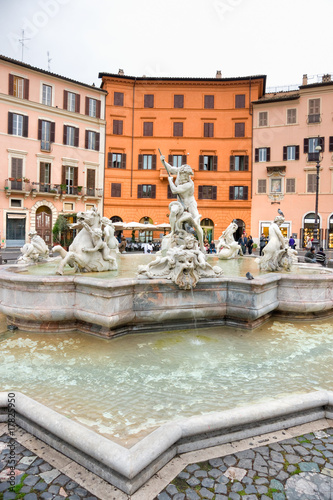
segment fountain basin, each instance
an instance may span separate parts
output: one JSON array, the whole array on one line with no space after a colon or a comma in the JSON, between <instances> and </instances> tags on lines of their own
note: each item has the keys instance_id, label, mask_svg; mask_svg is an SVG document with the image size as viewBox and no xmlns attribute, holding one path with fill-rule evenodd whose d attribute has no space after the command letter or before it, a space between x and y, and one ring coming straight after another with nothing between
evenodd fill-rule
<instances>
[{"instance_id":1,"label":"fountain basin","mask_svg":"<svg viewBox=\"0 0 333 500\"><path fill-rule=\"evenodd\" d=\"M253 280L237 277L226 277L210 279L201 279L192 291L181 290L167 279L146 279L128 278L100 279L83 275L53 276L36 276L15 272L13 267L8 266L0 270L0 312L6 315L10 324L29 331L64 331L79 330L108 338L127 333L174 329L205 326L234 325L246 328L253 328L274 314L287 317L291 315L302 319L327 316L333 313L333 273L303 274L291 274L273 273L256 276Z\"/></svg>"}]
</instances>

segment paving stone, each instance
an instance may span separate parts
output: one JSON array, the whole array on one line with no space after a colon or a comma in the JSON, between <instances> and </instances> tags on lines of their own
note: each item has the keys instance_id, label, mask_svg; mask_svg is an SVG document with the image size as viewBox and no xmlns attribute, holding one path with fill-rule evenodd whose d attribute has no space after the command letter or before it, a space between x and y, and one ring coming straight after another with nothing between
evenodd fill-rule
<instances>
[{"instance_id":1,"label":"paving stone","mask_svg":"<svg viewBox=\"0 0 333 500\"><path fill-rule=\"evenodd\" d=\"M230 455L226 457L225 456L223 460L225 465L229 467L235 465L237 461L236 457L232 455Z\"/></svg>"},{"instance_id":2,"label":"paving stone","mask_svg":"<svg viewBox=\"0 0 333 500\"><path fill-rule=\"evenodd\" d=\"M18 463L20 464L16 465L16 469L24 471L28 471L26 470L29 469L30 466L28 464L24 464Z\"/></svg>"},{"instance_id":3,"label":"paving stone","mask_svg":"<svg viewBox=\"0 0 333 500\"><path fill-rule=\"evenodd\" d=\"M330 451L325 450L325 451L322 452L324 456L328 458L333 457L333 453Z\"/></svg>"},{"instance_id":4,"label":"paving stone","mask_svg":"<svg viewBox=\"0 0 333 500\"><path fill-rule=\"evenodd\" d=\"M200 467L196 464L191 464L186 467L186 469L189 473L193 473L195 471L200 469Z\"/></svg>"},{"instance_id":5,"label":"paving stone","mask_svg":"<svg viewBox=\"0 0 333 500\"><path fill-rule=\"evenodd\" d=\"M51 470L54 468L51 465L45 462L39 465L39 468L41 472L46 472Z\"/></svg>"},{"instance_id":6,"label":"paving stone","mask_svg":"<svg viewBox=\"0 0 333 500\"><path fill-rule=\"evenodd\" d=\"M50 486L48 490L51 493L56 495L56 493L57 495L60 489L60 486L54 484Z\"/></svg>"},{"instance_id":7,"label":"paving stone","mask_svg":"<svg viewBox=\"0 0 333 500\"><path fill-rule=\"evenodd\" d=\"M161 492L163 493L160 493L157 497L158 500L171 500L171 497L165 492Z\"/></svg>"},{"instance_id":8,"label":"paving stone","mask_svg":"<svg viewBox=\"0 0 333 500\"><path fill-rule=\"evenodd\" d=\"M185 498L185 494L181 493L177 493L173 498L173 500L184 500Z\"/></svg>"},{"instance_id":9,"label":"paving stone","mask_svg":"<svg viewBox=\"0 0 333 500\"><path fill-rule=\"evenodd\" d=\"M229 478L224 475L220 476L217 480L218 483L227 484L229 482Z\"/></svg>"},{"instance_id":10,"label":"paving stone","mask_svg":"<svg viewBox=\"0 0 333 500\"><path fill-rule=\"evenodd\" d=\"M44 493L40 495L40 498L44 500L51 500L53 499L53 495L47 492L44 492Z\"/></svg>"},{"instance_id":11,"label":"paving stone","mask_svg":"<svg viewBox=\"0 0 333 500\"><path fill-rule=\"evenodd\" d=\"M307 449L311 449L315 446L311 443L302 443L302 446L306 448Z\"/></svg>"},{"instance_id":12,"label":"paving stone","mask_svg":"<svg viewBox=\"0 0 333 500\"><path fill-rule=\"evenodd\" d=\"M75 494L71 495L69 498L68 496L69 500L81 500L81 499L78 495Z\"/></svg>"},{"instance_id":13,"label":"paving stone","mask_svg":"<svg viewBox=\"0 0 333 500\"><path fill-rule=\"evenodd\" d=\"M30 486L24 486L20 489L20 493L29 493L31 491L32 487ZM33 488L36 489L36 486Z\"/></svg>"},{"instance_id":14,"label":"paving stone","mask_svg":"<svg viewBox=\"0 0 333 500\"><path fill-rule=\"evenodd\" d=\"M190 474L186 472L183 471L179 473L177 477L181 479L185 479L185 480L189 478L190 476Z\"/></svg>"},{"instance_id":15,"label":"paving stone","mask_svg":"<svg viewBox=\"0 0 333 500\"><path fill-rule=\"evenodd\" d=\"M207 471L206 471L199 469L194 472L195 477L202 478L207 477L208 475Z\"/></svg>"},{"instance_id":16,"label":"paving stone","mask_svg":"<svg viewBox=\"0 0 333 500\"><path fill-rule=\"evenodd\" d=\"M290 463L288 464L295 464L300 462L300 457L296 455L292 454L286 454L285 457L286 461Z\"/></svg>"},{"instance_id":17,"label":"paving stone","mask_svg":"<svg viewBox=\"0 0 333 500\"><path fill-rule=\"evenodd\" d=\"M219 477L223 474L221 470L217 469L214 468L209 471L208 472L208 476L210 476L214 478L218 478Z\"/></svg>"},{"instance_id":18,"label":"paving stone","mask_svg":"<svg viewBox=\"0 0 333 500\"><path fill-rule=\"evenodd\" d=\"M66 490L71 490L79 486L78 483L77 483L74 481L69 481L71 482L67 483L66 488Z\"/></svg>"},{"instance_id":19,"label":"paving stone","mask_svg":"<svg viewBox=\"0 0 333 500\"><path fill-rule=\"evenodd\" d=\"M279 481L275 479L272 479L269 486L270 488L279 490L280 491L284 491L284 487L282 483Z\"/></svg>"},{"instance_id":20,"label":"paving stone","mask_svg":"<svg viewBox=\"0 0 333 500\"><path fill-rule=\"evenodd\" d=\"M278 443L273 443L268 446L272 449L271 450L278 452L283 451L283 450L282 446Z\"/></svg>"},{"instance_id":21,"label":"paving stone","mask_svg":"<svg viewBox=\"0 0 333 500\"><path fill-rule=\"evenodd\" d=\"M41 478L37 476L33 476L31 475L27 477L26 477L23 482L25 485L34 486L40 479Z\"/></svg>"},{"instance_id":22,"label":"paving stone","mask_svg":"<svg viewBox=\"0 0 333 500\"><path fill-rule=\"evenodd\" d=\"M57 477L61 474L60 473L57 469L52 469L52 470L41 473L40 476L46 482L49 484Z\"/></svg>"},{"instance_id":23,"label":"paving stone","mask_svg":"<svg viewBox=\"0 0 333 500\"><path fill-rule=\"evenodd\" d=\"M283 455L279 452L273 451L271 451L271 457L272 461L282 463L284 463L284 459Z\"/></svg>"},{"instance_id":24,"label":"paving stone","mask_svg":"<svg viewBox=\"0 0 333 500\"><path fill-rule=\"evenodd\" d=\"M293 447L289 445L283 445L284 450L288 453L291 454L293 454Z\"/></svg>"},{"instance_id":25,"label":"paving stone","mask_svg":"<svg viewBox=\"0 0 333 500\"><path fill-rule=\"evenodd\" d=\"M287 439L282 441L281 443L280 441L280 445L287 444L294 445L298 445L299 443L300 442L295 439L296 438L290 438L292 439Z\"/></svg>"},{"instance_id":26,"label":"paving stone","mask_svg":"<svg viewBox=\"0 0 333 500\"><path fill-rule=\"evenodd\" d=\"M255 447L254 451L261 454L261 455L268 456L269 456L270 450L268 446L261 446L256 448Z\"/></svg>"},{"instance_id":27,"label":"paving stone","mask_svg":"<svg viewBox=\"0 0 333 500\"><path fill-rule=\"evenodd\" d=\"M270 481L266 478L258 478L255 480L255 484L260 485L268 484L269 482Z\"/></svg>"},{"instance_id":28,"label":"paving stone","mask_svg":"<svg viewBox=\"0 0 333 500\"><path fill-rule=\"evenodd\" d=\"M190 489L185 490L186 500L200 500L200 498L197 493L194 490Z\"/></svg>"},{"instance_id":29,"label":"paving stone","mask_svg":"<svg viewBox=\"0 0 333 500\"><path fill-rule=\"evenodd\" d=\"M317 499L324 500L332 500L333 482L333 478L328 477L321 474L315 473L303 472L298 475L295 475L288 479L286 483L286 492L287 498L292 498L292 500L313 500Z\"/></svg>"},{"instance_id":30,"label":"paving stone","mask_svg":"<svg viewBox=\"0 0 333 500\"><path fill-rule=\"evenodd\" d=\"M62 495L55 495L57 496L53 497L53 500L64 500L65 498L69 498ZM85 497L85 500L87 500L87 497Z\"/></svg>"},{"instance_id":31,"label":"paving stone","mask_svg":"<svg viewBox=\"0 0 333 500\"><path fill-rule=\"evenodd\" d=\"M239 482L235 482L231 487L231 491L236 492L242 491L244 489L243 485Z\"/></svg>"},{"instance_id":32,"label":"paving stone","mask_svg":"<svg viewBox=\"0 0 333 500\"><path fill-rule=\"evenodd\" d=\"M300 470L303 472L320 472L319 465L313 462L309 462L307 463L301 462L299 465Z\"/></svg>"},{"instance_id":33,"label":"paving stone","mask_svg":"<svg viewBox=\"0 0 333 500\"><path fill-rule=\"evenodd\" d=\"M326 461L322 458L315 456L312 458L313 462L320 464L324 464L325 462Z\"/></svg>"},{"instance_id":34,"label":"paving stone","mask_svg":"<svg viewBox=\"0 0 333 500\"><path fill-rule=\"evenodd\" d=\"M10 486L10 483L8 481L0 483L0 492L6 491Z\"/></svg>"},{"instance_id":35,"label":"paving stone","mask_svg":"<svg viewBox=\"0 0 333 500\"><path fill-rule=\"evenodd\" d=\"M213 488L215 483L215 481L213 479L209 478L204 478L201 483L203 487L208 488Z\"/></svg>"},{"instance_id":36,"label":"paving stone","mask_svg":"<svg viewBox=\"0 0 333 500\"><path fill-rule=\"evenodd\" d=\"M257 485L257 490L258 494L262 495L268 492L268 488L267 487L263 485L259 485L258 487Z\"/></svg>"},{"instance_id":37,"label":"paving stone","mask_svg":"<svg viewBox=\"0 0 333 500\"><path fill-rule=\"evenodd\" d=\"M54 480L55 484L57 484L63 486L67 484L70 480L71 479L67 476L63 474L61 474Z\"/></svg>"},{"instance_id":38,"label":"paving stone","mask_svg":"<svg viewBox=\"0 0 333 500\"><path fill-rule=\"evenodd\" d=\"M166 492L170 495L172 496L178 493L178 491L175 485L171 484L166 488Z\"/></svg>"},{"instance_id":39,"label":"paving stone","mask_svg":"<svg viewBox=\"0 0 333 500\"><path fill-rule=\"evenodd\" d=\"M222 494L227 494L227 486L224 484L223 484L220 483L215 486L215 493Z\"/></svg>"},{"instance_id":40,"label":"paving stone","mask_svg":"<svg viewBox=\"0 0 333 500\"><path fill-rule=\"evenodd\" d=\"M25 464L30 465L37 460L37 456L31 456L25 456L18 462L21 464ZM36 464L37 463L33 464L36 465Z\"/></svg>"},{"instance_id":41,"label":"paving stone","mask_svg":"<svg viewBox=\"0 0 333 500\"><path fill-rule=\"evenodd\" d=\"M253 483L253 479L252 479L249 477L245 476L242 480L242 483L245 484L251 484Z\"/></svg>"},{"instance_id":42,"label":"paving stone","mask_svg":"<svg viewBox=\"0 0 333 500\"><path fill-rule=\"evenodd\" d=\"M215 468L220 467L218 466L223 465L223 461L222 458L214 458L216 459L212 459L208 461L211 466Z\"/></svg>"},{"instance_id":43,"label":"paving stone","mask_svg":"<svg viewBox=\"0 0 333 500\"><path fill-rule=\"evenodd\" d=\"M285 498L286 498L284 494L279 492L273 492L273 500L285 500ZM304 498L303 500L305 500Z\"/></svg>"},{"instance_id":44,"label":"paving stone","mask_svg":"<svg viewBox=\"0 0 333 500\"><path fill-rule=\"evenodd\" d=\"M250 478L252 478L256 475L257 475L256 471L252 470L250 470L247 472L247 476Z\"/></svg>"},{"instance_id":45,"label":"paving stone","mask_svg":"<svg viewBox=\"0 0 333 500\"><path fill-rule=\"evenodd\" d=\"M39 468L34 466L29 468L26 471L27 475L28 474L34 475L39 474Z\"/></svg>"},{"instance_id":46,"label":"paving stone","mask_svg":"<svg viewBox=\"0 0 333 500\"><path fill-rule=\"evenodd\" d=\"M74 493L80 496L86 496L88 492L87 491L87 490L81 487L79 487L74 490Z\"/></svg>"},{"instance_id":47,"label":"paving stone","mask_svg":"<svg viewBox=\"0 0 333 500\"><path fill-rule=\"evenodd\" d=\"M287 479L289 476L290 475L286 472L282 470L281 470L278 475L277 475L275 479L280 480L278 481L283 481Z\"/></svg>"},{"instance_id":48,"label":"paving stone","mask_svg":"<svg viewBox=\"0 0 333 500\"><path fill-rule=\"evenodd\" d=\"M325 450L325 446L323 445L319 445L319 444L314 447L318 450L323 451Z\"/></svg>"},{"instance_id":49,"label":"paving stone","mask_svg":"<svg viewBox=\"0 0 333 500\"><path fill-rule=\"evenodd\" d=\"M16 494L13 492L5 492L3 496L3 500L14 500L16 498Z\"/></svg>"},{"instance_id":50,"label":"paving stone","mask_svg":"<svg viewBox=\"0 0 333 500\"><path fill-rule=\"evenodd\" d=\"M250 459L242 459L238 461L237 467L245 469L252 469L252 460Z\"/></svg>"},{"instance_id":51,"label":"paving stone","mask_svg":"<svg viewBox=\"0 0 333 500\"><path fill-rule=\"evenodd\" d=\"M255 457L255 452L252 450L246 450L239 452L235 453L235 456L239 459L254 459Z\"/></svg>"},{"instance_id":52,"label":"paving stone","mask_svg":"<svg viewBox=\"0 0 333 500\"><path fill-rule=\"evenodd\" d=\"M295 471L296 471L297 468L295 466L291 465L289 465L287 469L288 472L291 473Z\"/></svg>"},{"instance_id":53,"label":"paving stone","mask_svg":"<svg viewBox=\"0 0 333 500\"><path fill-rule=\"evenodd\" d=\"M241 497L238 493L232 492L230 492L228 496L228 499L233 500L240 500L241 498Z\"/></svg>"},{"instance_id":54,"label":"paving stone","mask_svg":"<svg viewBox=\"0 0 333 500\"><path fill-rule=\"evenodd\" d=\"M271 500L271 498L265 495L262 495L261 498L261 500Z\"/></svg>"},{"instance_id":55,"label":"paving stone","mask_svg":"<svg viewBox=\"0 0 333 500\"><path fill-rule=\"evenodd\" d=\"M218 494L215 496L215 500L228 500L228 497L225 495Z\"/></svg>"},{"instance_id":56,"label":"paving stone","mask_svg":"<svg viewBox=\"0 0 333 500\"><path fill-rule=\"evenodd\" d=\"M270 460L269 462L268 460L268 463L270 466L278 471L282 469L283 469L284 465L284 463L276 462Z\"/></svg>"},{"instance_id":57,"label":"paving stone","mask_svg":"<svg viewBox=\"0 0 333 500\"><path fill-rule=\"evenodd\" d=\"M190 477L190 478L186 480L187 484L191 487L193 488L194 487L200 484L201 481L195 477Z\"/></svg>"},{"instance_id":58,"label":"paving stone","mask_svg":"<svg viewBox=\"0 0 333 500\"><path fill-rule=\"evenodd\" d=\"M320 451L316 450L312 449L314 450L311 450L312 455L319 456L317 457L322 457L322 453Z\"/></svg>"},{"instance_id":59,"label":"paving stone","mask_svg":"<svg viewBox=\"0 0 333 500\"><path fill-rule=\"evenodd\" d=\"M26 495L25 494L24 499L27 500L38 500L38 498L36 494L34 493L30 493Z\"/></svg>"},{"instance_id":60,"label":"paving stone","mask_svg":"<svg viewBox=\"0 0 333 500\"><path fill-rule=\"evenodd\" d=\"M253 485L248 485L247 487L246 485L245 492L247 494L256 494L257 492L257 488Z\"/></svg>"},{"instance_id":61,"label":"paving stone","mask_svg":"<svg viewBox=\"0 0 333 500\"><path fill-rule=\"evenodd\" d=\"M266 460L260 454L256 454L254 462L254 465L260 466L264 466L267 467L268 465Z\"/></svg>"},{"instance_id":62,"label":"paving stone","mask_svg":"<svg viewBox=\"0 0 333 500\"><path fill-rule=\"evenodd\" d=\"M46 482L42 481L38 483L34 486L34 489L40 491L44 491L47 487L48 486Z\"/></svg>"},{"instance_id":63,"label":"paving stone","mask_svg":"<svg viewBox=\"0 0 333 500\"><path fill-rule=\"evenodd\" d=\"M201 488L199 491L199 492L202 497L203 498L211 500L213 499L214 495L212 492L205 488Z\"/></svg>"},{"instance_id":64,"label":"paving stone","mask_svg":"<svg viewBox=\"0 0 333 500\"><path fill-rule=\"evenodd\" d=\"M245 495L241 497L244 500L257 500L257 495L249 494L250 495Z\"/></svg>"}]
</instances>

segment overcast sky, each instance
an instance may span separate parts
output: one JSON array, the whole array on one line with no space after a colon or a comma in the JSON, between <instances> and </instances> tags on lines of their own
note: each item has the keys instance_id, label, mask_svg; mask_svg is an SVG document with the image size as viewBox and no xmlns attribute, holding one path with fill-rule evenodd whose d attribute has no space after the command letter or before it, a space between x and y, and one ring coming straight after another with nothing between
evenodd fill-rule
<instances>
[{"instance_id":1,"label":"overcast sky","mask_svg":"<svg viewBox=\"0 0 333 500\"><path fill-rule=\"evenodd\" d=\"M267 87L301 84L303 72L312 75L333 73L332 40L333 0L111 0L0 0L1 54L22 61L22 49L18 40L22 37L22 28L26 39L23 57L24 62L42 69L48 69L48 50L50 54L50 71L85 83L99 85L98 72L117 73L119 68L124 69L125 74L135 76L215 77L216 70L222 70L222 77L231 77L267 74Z\"/></svg>"}]
</instances>

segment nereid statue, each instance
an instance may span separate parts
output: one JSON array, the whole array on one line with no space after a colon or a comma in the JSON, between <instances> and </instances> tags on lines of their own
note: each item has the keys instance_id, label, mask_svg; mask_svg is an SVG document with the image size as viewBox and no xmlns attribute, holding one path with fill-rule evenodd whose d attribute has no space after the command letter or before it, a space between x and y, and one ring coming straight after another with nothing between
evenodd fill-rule
<instances>
[{"instance_id":1,"label":"nereid statue","mask_svg":"<svg viewBox=\"0 0 333 500\"><path fill-rule=\"evenodd\" d=\"M53 247L53 252L59 252L62 258L56 273L62 275L66 264L75 268L75 272L96 272L113 270L117 270L117 262L115 255L118 251L118 246L117 241L114 235L114 226L110 220L100 216L96 209L93 209L85 212L78 212L77 217L77 222L69 226L73 229L78 229L79 231L69 248L68 252L59 245Z\"/></svg>"},{"instance_id":2,"label":"nereid statue","mask_svg":"<svg viewBox=\"0 0 333 500\"><path fill-rule=\"evenodd\" d=\"M233 234L238 230L238 225L235 221L232 221L219 238L216 249L217 249L218 259L230 259L238 257L238 252L241 251L241 246L234 240Z\"/></svg>"},{"instance_id":3,"label":"nereid statue","mask_svg":"<svg viewBox=\"0 0 333 500\"><path fill-rule=\"evenodd\" d=\"M279 215L275 217L269 228L269 241L263 250L263 257L256 259L259 265L260 271L278 271L285 270L290 271L293 263L293 257L288 251L288 247L282 234L280 228L285 219L283 213L279 210Z\"/></svg>"},{"instance_id":4,"label":"nereid statue","mask_svg":"<svg viewBox=\"0 0 333 500\"><path fill-rule=\"evenodd\" d=\"M145 266L139 266L138 271L139 275L151 278L166 278L171 280L183 289L190 289L195 287L198 280L202 277L216 277L222 275L222 269L217 266L213 267L206 262L206 254L203 241L203 233L200 223L200 216L194 196L194 183L190 176L194 173L189 165L174 167L165 162L165 157L161 154L161 160L169 175L169 183L171 191L177 195L178 200L169 204L170 213L169 218L171 229L171 233L162 239L162 250L156 259ZM177 174L175 182L171 174ZM198 240L194 237L194 232L197 236Z\"/></svg>"},{"instance_id":5,"label":"nereid statue","mask_svg":"<svg viewBox=\"0 0 333 500\"><path fill-rule=\"evenodd\" d=\"M30 231L28 234L30 239L30 243L26 243L21 249L22 254L18 259L17 264L24 264L35 263L43 259L47 259L49 256L49 250L44 240L38 235L36 231Z\"/></svg>"}]
</instances>

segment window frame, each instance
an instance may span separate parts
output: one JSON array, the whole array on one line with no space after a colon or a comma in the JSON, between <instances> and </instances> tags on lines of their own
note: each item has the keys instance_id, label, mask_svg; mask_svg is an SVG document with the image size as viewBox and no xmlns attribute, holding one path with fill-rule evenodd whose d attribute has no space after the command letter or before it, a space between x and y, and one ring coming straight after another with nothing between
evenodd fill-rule
<instances>
[{"instance_id":1,"label":"window frame","mask_svg":"<svg viewBox=\"0 0 333 500\"><path fill-rule=\"evenodd\" d=\"M268 111L259 111L258 114L258 127L267 127L268 125ZM265 115L265 117L264 118L260 115Z\"/></svg>"},{"instance_id":2,"label":"window frame","mask_svg":"<svg viewBox=\"0 0 333 500\"><path fill-rule=\"evenodd\" d=\"M297 124L297 108L288 108L286 111L287 115L286 120L287 125ZM289 117L288 116L289 112L290 112L293 111L295 112L295 121L290 121Z\"/></svg>"}]
</instances>

